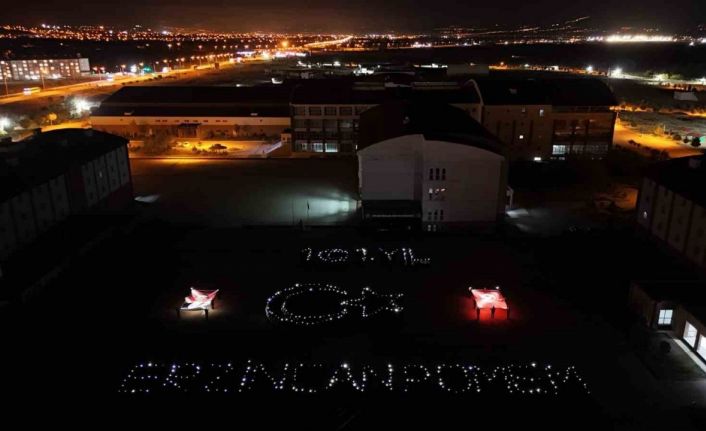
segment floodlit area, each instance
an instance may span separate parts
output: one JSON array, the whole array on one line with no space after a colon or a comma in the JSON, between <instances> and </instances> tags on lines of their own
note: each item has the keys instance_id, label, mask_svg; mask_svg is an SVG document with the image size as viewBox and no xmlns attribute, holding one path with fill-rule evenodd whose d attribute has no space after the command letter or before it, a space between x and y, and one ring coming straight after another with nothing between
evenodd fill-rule
<instances>
[{"instance_id":1,"label":"floodlit area","mask_svg":"<svg viewBox=\"0 0 706 431\"><path fill-rule=\"evenodd\" d=\"M179 159L164 158L160 159L130 159L136 198L140 200L146 196L152 196L149 206L156 216L170 221L198 224L211 227L234 227L250 225L295 226L343 225L357 222L358 205L357 194L357 165L354 159L328 160L257 160Z\"/></svg>"}]
</instances>

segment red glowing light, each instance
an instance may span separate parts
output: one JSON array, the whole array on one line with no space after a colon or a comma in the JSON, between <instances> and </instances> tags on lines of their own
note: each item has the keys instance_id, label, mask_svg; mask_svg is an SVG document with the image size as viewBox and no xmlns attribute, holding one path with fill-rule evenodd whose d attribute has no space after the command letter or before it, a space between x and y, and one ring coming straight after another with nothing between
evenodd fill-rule
<instances>
[{"instance_id":1,"label":"red glowing light","mask_svg":"<svg viewBox=\"0 0 706 431\"><path fill-rule=\"evenodd\" d=\"M185 303L182 307L182 309L195 310L203 309L212 308L212 303L216 296L219 290L201 290L190 288L191 294L185 298Z\"/></svg>"},{"instance_id":2,"label":"red glowing light","mask_svg":"<svg viewBox=\"0 0 706 431\"><path fill-rule=\"evenodd\" d=\"M508 306L504 297L499 289L471 289L472 294L477 308L482 309L489 309L493 308L498 309L503 309L507 310Z\"/></svg>"}]
</instances>

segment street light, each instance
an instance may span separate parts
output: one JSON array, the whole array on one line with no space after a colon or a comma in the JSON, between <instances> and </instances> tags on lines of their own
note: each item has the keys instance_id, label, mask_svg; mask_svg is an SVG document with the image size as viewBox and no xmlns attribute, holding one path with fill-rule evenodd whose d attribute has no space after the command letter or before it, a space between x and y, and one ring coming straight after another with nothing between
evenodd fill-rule
<instances>
[{"instance_id":1,"label":"street light","mask_svg":"<svg viewBox=\"0 0 706 431\"><path fill-rule=\"evenodd\" d=\"M83 113L89 110L90 109L90 105L88 101L84 99L74 99L73 103L75 112L80 116Z\"/></svg>"},{"instance_id":2,"label":"street light","mask_svg":"<svg viewBox=\"0 0 706 431\"><path fill-rule=\"evenodd\" d=\"M6 130L11 126L11 122L9 118L5 117L0 117L0 134L6 134L7 132Z\"/></svg>"}]
</instances>

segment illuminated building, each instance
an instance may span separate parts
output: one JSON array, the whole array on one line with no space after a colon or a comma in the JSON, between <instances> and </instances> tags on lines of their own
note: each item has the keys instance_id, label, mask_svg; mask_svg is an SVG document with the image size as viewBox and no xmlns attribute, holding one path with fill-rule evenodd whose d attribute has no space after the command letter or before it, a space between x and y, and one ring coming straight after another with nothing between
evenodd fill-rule
<instances>
[{"instance_id":1,"label":"illuminated building","mask_svg":"<svg viewBox=\"0 0 706 431\"><path fill-rule=\"evenodd\" d=\"M49 132L36 134L18 142L4 141L0 147L0 170L3 180L0 190L0 264L2 268L1 277L18 277L23 268L36 268L48 249L46 238L57 236L51 232L63 229L57 252L62 257L71 251L66 249L80 237L87 234L100 215L119 214L132 204L132 184L127 152L127 139L88 129L62 129ZM17 263L27 257L31 262ZM40 253L31 253L37 249L44 250ZM77 217L81 219L80 223L75 221Z\"/></svg>"},{"instance_id":2,"label":"illuminated building","mask_svg":"<svg viewBox=\"0 0 706 431\"><path fill-rule=\"evenodd\" d=\"M386 82L371 80L354 81L347 79L337 79L304 81L293 89L291 102L292 110L293 148L294 154L304 155L314 153L334 153L353 154L357 150L360 116L365 111L388 101L407 101L419 103L447 104L464 110L469 117L480 119L479 97L474 86L460 86L453 82L415 82L414 77L401 74L390 74L395 76Z\"/></svg>"},{"instance_id":3,"label":"illuminated building","mask_svg":"<svg viewBox=\"0 0 706 431\"><path fill-rule=\"evenodd\" d=\"M690 356L701 363L701 367L706 370L706 299L703 293L706 287L703 282L681 281L640 281L631 283L629 294L629 307L635 317L644 325L655 330L664 331L676 340L677 344L685 350L692 353Z\"/></svg>"},{"instance_id":4,"label":"illuminated building","mask_svg":"<svg viewBox=\"0 0 706 431\"><path fill-rule=\"evenodd\" d=\"M90 73L90 66L88 58L76 58L72 59L40 59L18 60L0 60L0 79L5 79L13 81L38 81L42 79L56 79L77 78Z\"/></svg>"},{"instance_id":5,"label":"illuminated building","mask_svg":"<svg viewBox=\"0 0 706 431\"><path fill-rule=\"evenodd\" d=\"M701 187L706 177L706 168L703 164L703 156L694 156L674 159L658 163L648 170L642 183L638 199L637 212L637 223L647 235L666 245L670 249L679 254L697 267L702 268L706 266L705 252L706 248L706 195Z\"/></svg>"},{"instance_id":6,"label":"illuminated building","mask_svg":"<svg viewBox=\"0 0 706 431\"><path fill-rule=\"evenodd\" d=\"M135 87L122 88L102 102L99 108L92 112L91 123L94 128L126 137L137 138L156 134L161 130L177 138L220 139L242 139L265 138L280 139L282 133L290 127L289 106L289 89L281 86L235 87Z\"/></svg>"},{"instance_id":7,"label":"illuminated building","mask_svg":"<svg viewBox=\"0 0 706 431\"><path fill-rule=\"evenodd\" d=\"M491 225L503 215L505 206L507 163L499 142L461 109L443 104L416 104L404 102L390 102L368 110L361 117L361 135L358 153L360 194L362 202L363 222L370 227L410 230L418 229L433 232L473 226Z\"/></svg>"},{"instance_id":8,"label":"illuminated building","mask_svg":"<svg viewBox=\"0 0 706 431\"><path fill-rule=\"evenodd\" d=\"M609 108L618 104L610 89L600 80L587 78L521 79L485 78L475 80L482 96L482 125L506 145L511 159L528 160L538 160L579 158L600 159L605 156L612 144L614 126L616 114Z\"/></svg>"}]
</instances>

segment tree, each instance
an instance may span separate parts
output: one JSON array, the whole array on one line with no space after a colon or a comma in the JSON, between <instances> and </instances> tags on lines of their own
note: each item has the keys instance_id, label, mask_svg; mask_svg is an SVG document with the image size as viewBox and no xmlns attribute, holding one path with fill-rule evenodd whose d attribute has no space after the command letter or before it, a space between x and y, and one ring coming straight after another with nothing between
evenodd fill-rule
<instances>
[{"instance_id":1,"label":"tree","mask_svg":"<svg viewBox=\"0 0 706 431\"><path fill-rule=\"evenodd\" d=\"M144 139L144 147L145 153L150 154L162 154L166 152L170 149L173 138L165 131L160 130L156 134L148 136Z\"/></svg>"},{"instance_id":2,"label":"tree","mask_svg":"<svg viewBox=\"0 0 706 431\"><path fill-rule=\"evenodd\" d=\"M695 148L699 148L701 145L701 141L700 137L695 136L691 141L691 146Z\"/></svg>"}]
</instances>

